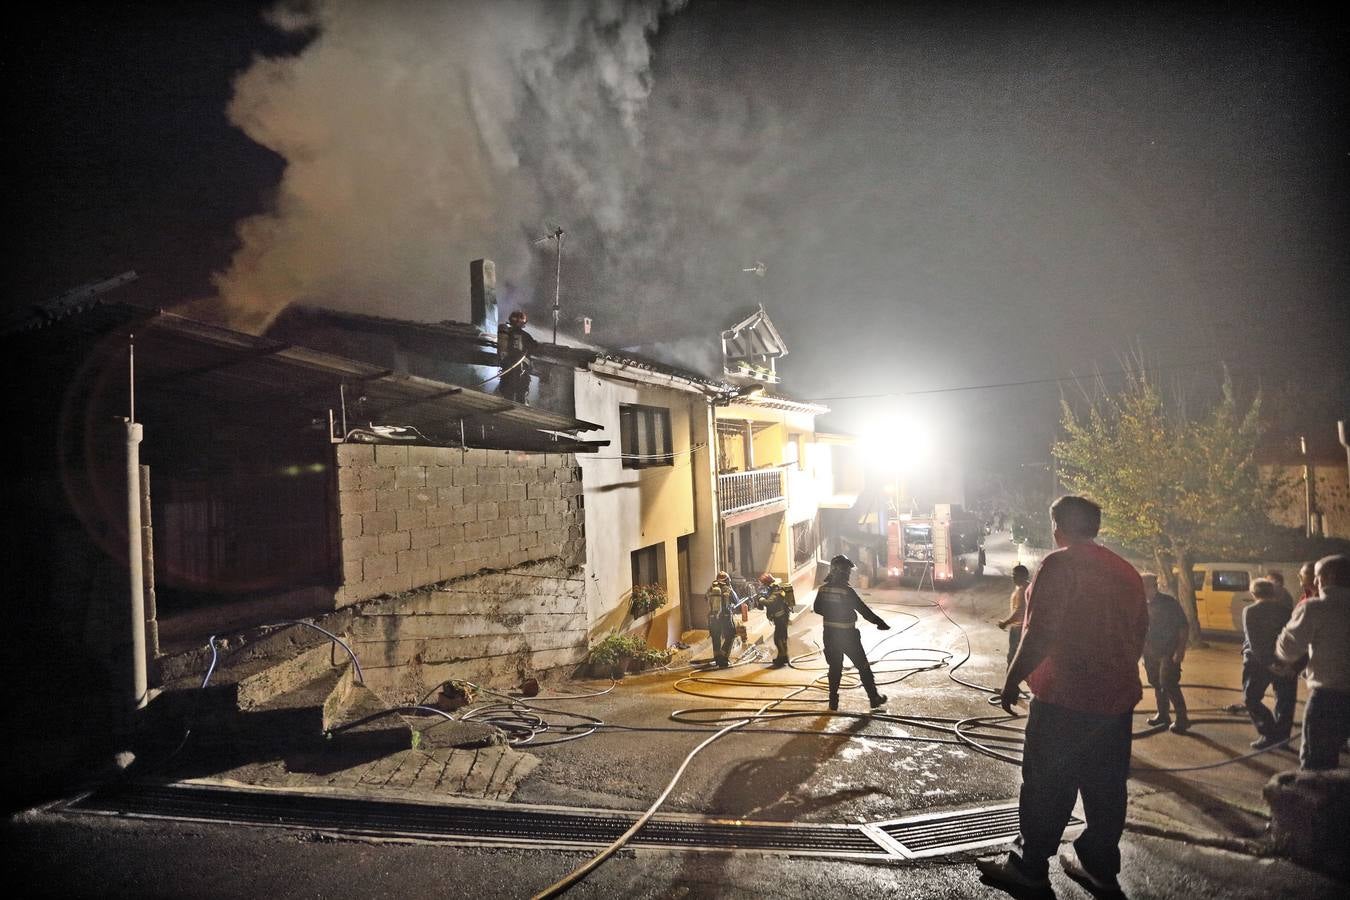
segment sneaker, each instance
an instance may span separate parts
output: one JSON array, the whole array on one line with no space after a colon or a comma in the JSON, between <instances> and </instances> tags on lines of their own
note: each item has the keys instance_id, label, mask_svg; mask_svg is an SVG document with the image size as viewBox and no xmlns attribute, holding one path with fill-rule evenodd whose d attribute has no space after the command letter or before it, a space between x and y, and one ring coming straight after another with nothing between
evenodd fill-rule
<instances>
[{"instance_id":1,"label":"sneaker","mask_svg":"<svg viewBox=\"0 0 1350 900\"><path fill-rule=\"evenodd\" d=\"M1030 890L1047 891L1051 888L1048 874L1038 876L1030 875L1024 872L1018 862L1015 854L1009 853L1006 857L999 859L977 860L976 865L982 876L995 884L1015 887Z\"/></svg>"},{"instance_id":2,"label":"sneaker","mask_svg":"<svg viewBox=\"0 0 1350 900\"><path fill-rule=\"evenodd\" d=\"M879 694L871 700L870 705L873 710L881 707L887 703L888 699L886 695Z\"/></svg>"},{"instance_id":3,"label":"sneaker","mask_svg":"<svg viewBox=\"0 0 1350 900\"><path fill-rule=\"evenodd\" d=\"M1170 725L1170 731L1177 734L1182 735L1186 734L1189 730L1189 721L1185 719L1179 719Z\"/></svg>"},{"instance_id":4,"label":"sneaker","mask_svg":"<svg viewBox=\"0 0 1350 900\"><path fill-rule=\"evenodd\" d=\"M1171 724L1171 720L1170 716L1156 715L1146 720L1146 723L1150 726L1168 726Z\"/></svg>"},{"instance_id":5,"label":"sneaker","mask_svg":"<svg viewBox=\"0 0 1350 900\"><path fill-rule=\"evenodd\" d=\"M1101 876L1094 874L1083 865L1075 850L1071 847L1062 851L1059 855L1059 861L1066 874L1090 887L1095 893L1112 894L1121 894L1121 888L1115 874Z\"/></svg>"},{"instance_id":6,"label":"sneaker","mask_svg":"<svg viewBox=\"0 0 1350 900\"><path fill-rule=\"evenodd\" d=\"M1285 743L1288 739L1275 736L1263 736L1251 742L1249 746L1254 750L1261 751L1269 749Z\"/></svg>"}]
</instances>

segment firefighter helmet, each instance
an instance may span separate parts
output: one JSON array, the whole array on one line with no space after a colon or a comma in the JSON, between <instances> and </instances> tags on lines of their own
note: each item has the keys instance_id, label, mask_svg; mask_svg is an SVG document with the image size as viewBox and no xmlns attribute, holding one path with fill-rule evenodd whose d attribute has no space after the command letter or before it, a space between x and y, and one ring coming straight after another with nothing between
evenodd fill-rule
<instances>
[{"instance_id":1,"label":"firefighter helmet","mask_svg":"<svg viewBox=\"0 0 1350 900\"><path fill-rule=\"evenodd\" d=\"M716 576L715 581L720 582L728 582L730 578L729 574L725 571L719 571Z\"/></svg>"},{"instance_id":2,"label":"firefighter helmet","mask_svg":"<svg viewBox=\"0 0 1350 900\"><path fill-rule=\"evenodd\" d=\"M840 554L833 557L830 562L831 568L835 568L849 570L855 568L855 565L846 555Z\"/></svg>"},{"instance_id":3,"label":"firefighter helmet","mask_svg":"<svg viewBox=\"0 0 1350 900\"><path fill-rule=\"evenodd\" d=\"M528 323L528 314L523 310L518 309L511 312L507 320L513 324L519 323L521 325Z\"/></svg>"}]
</instances>

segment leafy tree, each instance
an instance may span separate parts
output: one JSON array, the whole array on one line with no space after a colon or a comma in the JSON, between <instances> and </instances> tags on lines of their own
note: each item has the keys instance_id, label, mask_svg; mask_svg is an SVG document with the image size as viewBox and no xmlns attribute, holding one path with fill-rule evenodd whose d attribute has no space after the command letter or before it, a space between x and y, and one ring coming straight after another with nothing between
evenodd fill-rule
<instances>
[{"instance_id":1,"label":"leafy tree","mask_svg":"<svg viewBox=\"0 0 1350 900\"><path fill-rule=\"evenodd\" d=\"M1060 466L1060 479L1070 491L1091 497L1104 508L1103 532L1156 561L1160 576L1171 586L1173 562L1181 573L1189 573L1199 553L1227 556L1251 554L1266 526L1273 485L1263 479L1253 455L1262 432L1260 393L1244 406L1239 400L1226 372L1219 400L1201 417L1192 417L1181 402L1168 404L1141 368L1131 371L1121 392L1109 394L1099 382L1081 414L1066 400L1062 406L1063 438L1051 449ZM1189 576L1175 580L1175 589L1190 622L1192 642L1200 640L1194 592Z\"/></svg>"}]
</instances>

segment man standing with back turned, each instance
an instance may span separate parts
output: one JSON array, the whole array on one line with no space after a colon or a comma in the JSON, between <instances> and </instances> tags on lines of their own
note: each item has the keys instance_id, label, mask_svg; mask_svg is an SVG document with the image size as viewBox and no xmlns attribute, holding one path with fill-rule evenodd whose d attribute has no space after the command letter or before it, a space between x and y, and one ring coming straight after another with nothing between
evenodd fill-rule
<instances>
[{"instance_id":1,"label":"man standing with back turned","mask_svg":"<svg viewBox=\"0 0 1350 900\"><path fill-rule=\"evenodd\" d=\"M1011 713L1025 679L1033 693L1026 726L1019 805L1019 850L1000 860L980 860L977 864L985 878L1004 886L1048 890L1048 859L1055 854L1078 794L1082 793L1087 829L1059 858L1066 872L1099 892L1118 891L1119 843L1126 817L1126 787L1131 753L1132 711L1143 695L1137 667L1149 622L1141 577L1127 561L1094 542L1102 519L1100 506L1082 497L1063 496L1050 507L1057 550L1045 557L1030 587L1023 637L1000 694L1003 708Z\"/></svg>"}]
</instances>

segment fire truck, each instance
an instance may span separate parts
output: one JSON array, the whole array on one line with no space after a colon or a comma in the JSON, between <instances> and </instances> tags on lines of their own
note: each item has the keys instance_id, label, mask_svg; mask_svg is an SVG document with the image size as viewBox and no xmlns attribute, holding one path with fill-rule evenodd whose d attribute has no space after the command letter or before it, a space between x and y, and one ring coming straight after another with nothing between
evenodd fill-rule
<instances>
[{"instance_id":1,"label":"fire truck","mask_svg":"<svg viewBox=\"0 0 1350 900\"><path fill-rule=\"evenodd\" d=\"M978 518L958 505L936 504L931 514L921 515L902 514L888 523L887 564L890 578L899 581L952 585L982 576L985 562L982 525Z\"/></svg>"}]
</instances>

